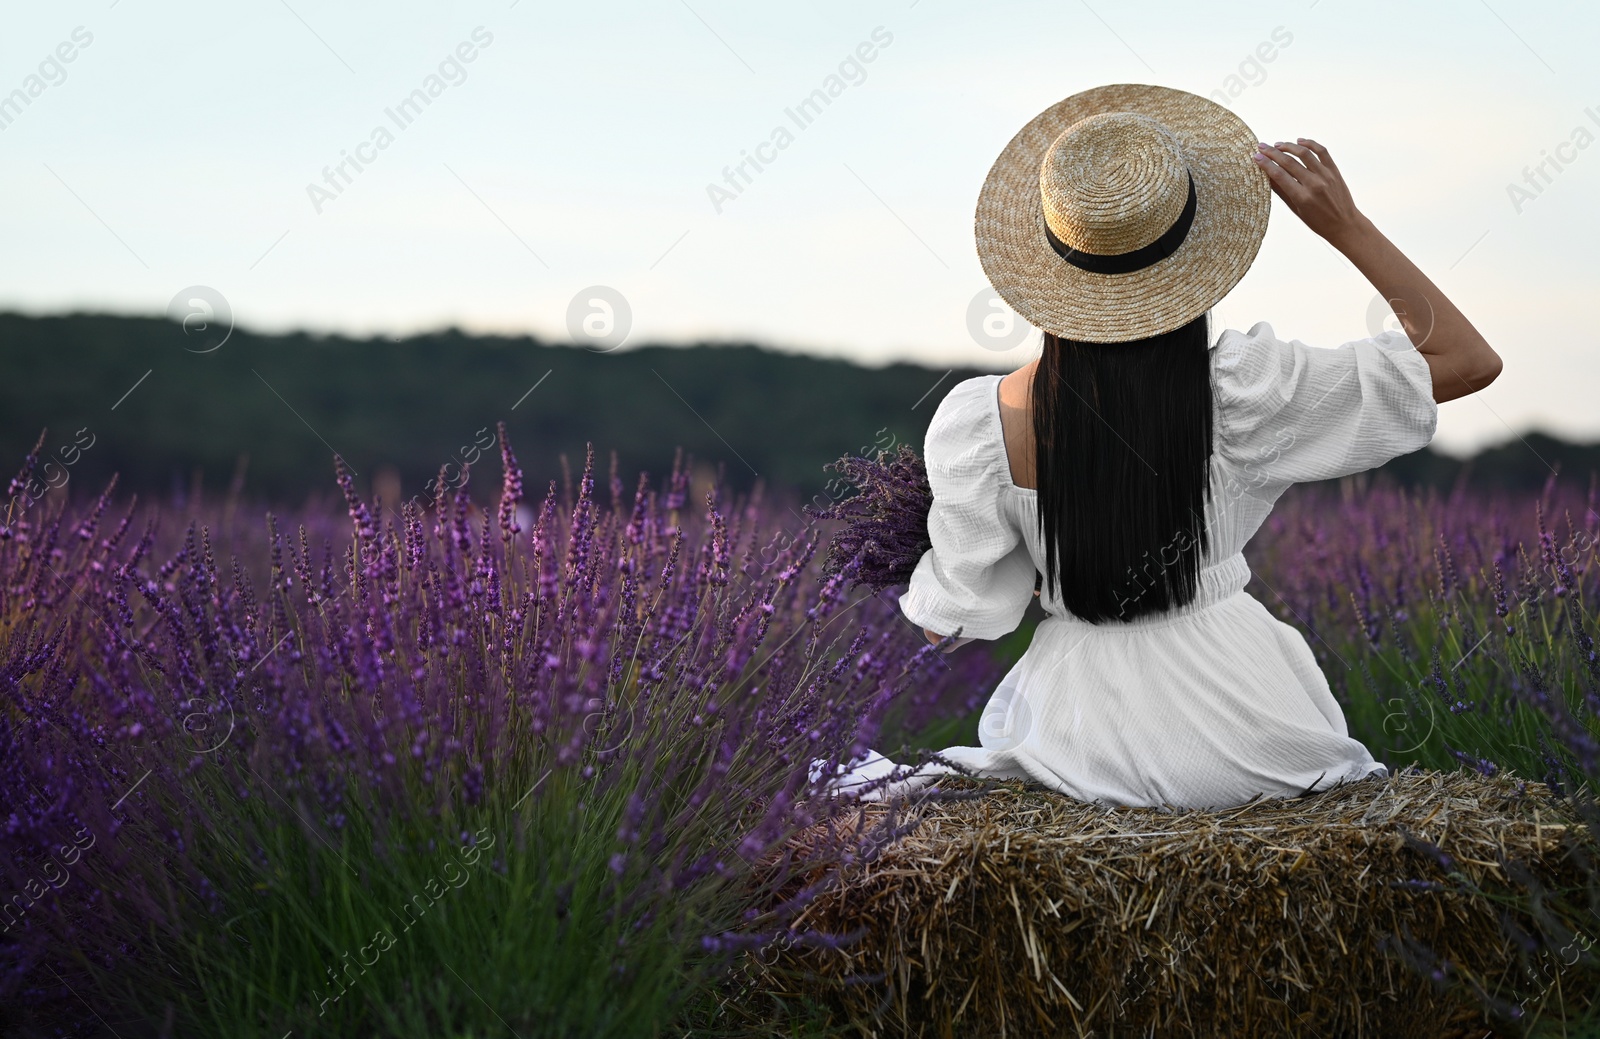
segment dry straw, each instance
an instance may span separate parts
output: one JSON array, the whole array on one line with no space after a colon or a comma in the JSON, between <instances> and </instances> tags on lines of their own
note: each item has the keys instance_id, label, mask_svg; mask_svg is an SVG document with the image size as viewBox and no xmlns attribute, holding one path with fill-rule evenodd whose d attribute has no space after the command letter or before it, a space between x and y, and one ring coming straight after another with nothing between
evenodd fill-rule
<instances>
[{"instance_id":1,"label":"dry straw","mask_svg":"<svg viewBox=\"0 0 1600 1039\"><path fill-rule=\"evenodd\" d=\"M1018 782L954 777L901 803L859 805L846 818L857 827L874 827L898 810L912 828L868 860L802 879L825 888L796 925L861 939L840 947L774 946L748 965L756 990L783 1000L804 997L829 1007L862 1036L1362 1036L1482 1036L1489 1030L1469 996L1437 993L1429 979L1379 946L1384 936L1407 936L1446 957L1459 973L1502 995L1524 968L1499 923L1500 908L1481 894L1462 894L1424 842L1437 846L1482 891L1511 892L1507 863L1524 862L1545 885L1583 886L1571 846L1593 838L1538 782L1411 769L1294 800L1273 799L1222 812L1098 807ZM831 862L841 834L818 825L790 844L797 858Z\"/></svg>"}]
</instances>

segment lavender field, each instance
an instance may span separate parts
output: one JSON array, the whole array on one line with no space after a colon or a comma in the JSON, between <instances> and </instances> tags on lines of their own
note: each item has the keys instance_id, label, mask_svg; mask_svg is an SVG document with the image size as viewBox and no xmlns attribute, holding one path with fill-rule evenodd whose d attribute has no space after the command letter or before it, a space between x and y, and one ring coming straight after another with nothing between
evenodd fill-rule
<instances>
[{"instance_id":1,"label":"lavender field","mask_svg":"<svg viewBox=\"0 0 1600 1039\"><path fill-rule=\"evenodd\" d=\"M798 1006L787 1020L754 1021L730 1008L728 988L742 958L775 942L845 942L797 924L808 893L774 904L789 875L750 882L795 832L848 810L815 794L810 760L975 743L976 711L1030 632L942 655L897 613L893 589L873 592L824 559L830 533L786 501L691 486L687 470L598 486L592 457L574 484L528 491L502 428L500 472L475 474L435 500L388 503L363 497L343 467L330 459L328 504L272 515L232 499L173 507L105 493L48 493L27 463L10 486L0 537L0 792L4 792L0 1032L44 1036L596 1036L829 1034L823 1019ZM1595 647L1600 493L1554 482L1535 500L1407 495L1391 488L1295 489L1251 546L1252 593L1308 637L1348 716L1352 733L1392 767L1471 768L1546 782L1588 815L1600 767L1600 658ZM1572 994L1545 982L1555 958L1600 975L1600 869L1585 890L1526 892L1541 927L1525 935L1525 987L1481 996L1508 1013L1548 1017ZM1442 984L1472 984L1419 948L1406 957ZM833 855L867 855L893 831L860 834Z\"/></svg>"}]
</instances>

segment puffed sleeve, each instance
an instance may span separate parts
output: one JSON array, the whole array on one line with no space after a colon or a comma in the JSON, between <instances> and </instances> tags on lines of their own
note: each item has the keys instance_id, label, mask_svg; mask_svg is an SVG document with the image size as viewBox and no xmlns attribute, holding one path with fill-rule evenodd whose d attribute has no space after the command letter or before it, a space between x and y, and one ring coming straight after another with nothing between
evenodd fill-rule
<instances>
[{"instance_id":1,"label":"puffed sleeve","mask_svg":"<svg viewBox=\"0 0 1600 1039\"><path fill-rule=\"evenodd\" d=\"M994 377L981 377L958 384L945 398L931 422L925 440L923 456L933 496L927 527L932 547L922 556L900 601L902 612L914 623L940 634L994 640L1016 630L1032 597L1036 570L1011 512L1005 508L1004 495L1009 493L1009 470L1002 484L1000 466L1008 466L995 403L988 398L996 392Z\"/></svg>"},{"instance_id":2,"label":"puffed sleeve","mask_svg":"<svg viewBox=\"0 0 1600 1039\"><path fill-rule=\"evenodd\" d=\"M1244 334L1229 328L1219 338L1213 360L1219 452L1259 483L1287 484L1335 478L1367 470L1428 445L1436 430L1437 412L1429 366L1403 332L1391 331L1329 349L1276 338L1270 325L1261 321Z\"/></svg>"}]
</instances>

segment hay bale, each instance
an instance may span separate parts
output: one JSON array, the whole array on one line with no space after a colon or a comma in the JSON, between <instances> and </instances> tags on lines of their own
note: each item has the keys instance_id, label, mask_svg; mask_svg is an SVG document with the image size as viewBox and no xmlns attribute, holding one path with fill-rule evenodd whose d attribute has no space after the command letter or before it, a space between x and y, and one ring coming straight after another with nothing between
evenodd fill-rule
<instances>
[{"instance_id":1,"label":"hay bale","mask_svg":"<svg viewBox=\"0 0 1600 1039\"><path fill-rule=\"evenodd\" d=\"M1430 982L1379 945L1384 935L1410 934L1495 991L1519 967L1490 900L1439 885L1448 872L1418 841L1432 842L1483 890L1511 891L1502 862L1520 859L1546 882L1583 883L1569 844L1594 838L1539 782L1412 769L1295 800L1270 799L1227 811L1098 808L1024 783L952 777L938 787L969 792L960 800L935 800L926 789L901 804L862 804L850 813L855 826L870 826L896 810L918 822L873 858L837 869L833 886L810 905L798 924L837 935L863 928L864 937L844 947L772 947L750 968L758 991L813 1000L838 1011L865 1036L1193 1035L1441 1036L1448 1021L1478 1021L1474 1039L1487 1030L1471 1001L1437 994ZM790 844L800 860L838 838L816 826Z\"/></svg>"}]
</instances>

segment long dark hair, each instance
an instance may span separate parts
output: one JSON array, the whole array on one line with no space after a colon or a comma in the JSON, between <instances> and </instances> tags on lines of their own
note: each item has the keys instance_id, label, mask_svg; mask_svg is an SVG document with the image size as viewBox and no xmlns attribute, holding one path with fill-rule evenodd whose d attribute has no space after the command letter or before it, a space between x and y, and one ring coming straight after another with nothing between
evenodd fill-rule
<instances>
[{"instance_id":1,"label":"long dark hair","mask_svg":"<svg viewBox=\"0 0 1600 1039\"><path fill-rule=\"evenodd\" d=\"M1190 603L1198 590L1199 563L1209 541L1204 516L1212 442L1212 393L1209 370L1209 313L1177 329L1148 338L1109 344L1062 339L1046 332L1031 394L1039 520L1046 559L1045 580L1052 595L1059 584L1063 604L1076 616L1094 623L1127 620Z\"/></svg>"}]
</instances>

